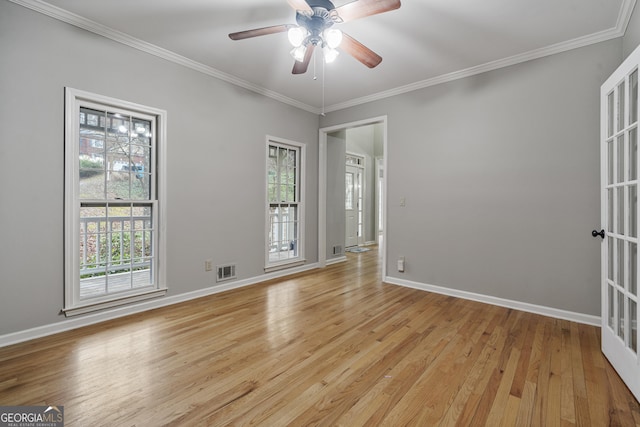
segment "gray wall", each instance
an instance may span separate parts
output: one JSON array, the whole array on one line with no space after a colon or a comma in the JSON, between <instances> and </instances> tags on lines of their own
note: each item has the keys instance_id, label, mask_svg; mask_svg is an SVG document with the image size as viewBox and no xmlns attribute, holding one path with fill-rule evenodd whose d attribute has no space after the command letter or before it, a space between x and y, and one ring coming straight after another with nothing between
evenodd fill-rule
<instances>
[{"instance_id":1,"label":"gray wall","mask_svg":"<svg viewBox=\"0 0 640 427\"><path fill-rule=\"evenodd\" d=\"M622 39L616 39L475 76L331 113L321 120L321 126L326 127L384 115L388 116L387 182L388 186L387 271L391 277L593 315L600 313L600 241L592 238L589 232L600 225L599 187L599 87L622 60ZM406 273L398 273L394 266L397 256L406 256ZM406 198L406 207L399 206L401 197Z\"/></svg>"},{"instance_id":2,"label":"gray wall","mask_svg":"<svg viewBox=\"0 0 640 427\"><path fill-rule=\"evenodd\" d=\"M344 252L346 219L345 216L345 176L346 168L345 164L346 142L346 131L342 130L327 135L327 179L326 228L326 259L328 260L342 256ZM343 249L342 253L333 255L333 246L340 245Z\"/></svg>"},{"instance_id":3,"label":"gray wall","mask_svg":"<svg viewBox=\"0 0 640 427\"><path fill-rule=\"evenodd\" d=\"M306 199L306 257L309 262L317 262L317 146L318 116L286 105L74 27L6 1L0 2L0 183L0 335L66 320L59 313L63 303L63 164L64 86L70 87L168 110L167 191L167 282L171 296L215 285L215 274L204 272L204 259L211 258L215 264L235 262L239 279L264 275L265 135L273 135L307 144Z\"/></svg>"},{"instance_id":4,"label":"gray wall","mask_svg":"<svg viewBox=\"0 0 640 427\"><path fill-rule=\"evenodd\" d=\"M636 3L629 23L623 38L623 57L626 58L640 43L640 13L639 8Z\"/></svg>"}]
</instances>

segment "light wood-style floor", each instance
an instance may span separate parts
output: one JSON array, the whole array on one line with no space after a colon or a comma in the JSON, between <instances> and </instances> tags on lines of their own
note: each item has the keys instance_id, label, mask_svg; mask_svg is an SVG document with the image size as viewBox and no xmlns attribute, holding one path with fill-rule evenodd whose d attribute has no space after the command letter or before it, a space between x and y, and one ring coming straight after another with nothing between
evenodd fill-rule
<instances>
[{"instance_id":1,"label":"light wood-style floor","mask_svg":"<svg viewBox=\"0 0 640 427\"><path fill-rule=\"evenodd\" d=\"M599 328L381 283L377 250L348 255L349 262L316 271L220 294L0 349L0 405L64 405L67 426L253 425L268 426L405 426L459 425L464 426L555 426L628 426L640 424L640 407L600 352Z\"/></svg>"}]
</instances>

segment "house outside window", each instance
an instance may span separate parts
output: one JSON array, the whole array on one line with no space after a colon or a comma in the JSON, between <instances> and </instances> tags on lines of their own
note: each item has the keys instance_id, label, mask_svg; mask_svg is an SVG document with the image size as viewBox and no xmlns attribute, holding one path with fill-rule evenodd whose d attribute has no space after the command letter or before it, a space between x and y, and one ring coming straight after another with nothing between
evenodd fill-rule
<instances>
[{"instance_id":1,"label":"house outside window","mask_svg":"<svg viewBox=\"0 0 640 427\"><path fill-rule=\"evenodd\" d=\"M80 314L162 295L166 293L164 266L165 249L163 228L165 205L163 175L166 111L68 88L66 92L65 121L65 312L67 316Z\"/></svg>"},{"instance_id":2,"label":"house outside window","mask_svg":"<svg viewBox=\"0 0 640 427\"><path fill-rule=\"evenodd\" d=\"M304 215L304 191L303 174L305 154L305 146L299 143L275 138L267 137L267 173L266 182L267 198L266 221L267 234L266 247L266 271L298 265L304 263L303 249L304 245L303 221Z\"/></svg>"}]
</instances>

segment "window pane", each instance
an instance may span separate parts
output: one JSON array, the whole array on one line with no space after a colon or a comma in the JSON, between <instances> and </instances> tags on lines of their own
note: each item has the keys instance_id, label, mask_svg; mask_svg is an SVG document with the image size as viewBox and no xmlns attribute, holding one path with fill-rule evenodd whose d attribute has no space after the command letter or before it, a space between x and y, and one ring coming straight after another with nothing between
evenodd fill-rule
<instances>
[{"instance_id":1,"label":"window pane","mask_svg":"<svg viewBox=\"0 0 640 427\"><path fill-rule=\"evenodd\" d=\"M95 270L100 262L100 256L101 244L105 240L98 237L103 233L106 233L107 227L105 215L106 209L102 207L80 207L80 234L79 232L80 241L79 249L80 253L80 263L81 269Z\"/></svg>"},{"instance_id":2,"label":"window pane","mask_svg":"<svg viewBox=\"0 0 640 427\"><path fill-rule=\"evenodd\" d=\"M130 175L128 171L122 172L113 172L108 175L107 184L107 199L112 199L110 200L119 199L126 200L130 198L130 189L131 185L130 180Z\"/></svg>"},{"instance_id":3,"label":"window pane","mask_svg":"<svg viewBox=\"0 0 640 427\"><path fill-rule=\"evenodd\" d=\"M287 186L287 201L294 202L296 202L295 190L295 184L291 184Z\"/></svg>"},{"instance_id":4,"label":"window pane","mask_svg":"<svg viewBox=\"0 0 640 427\"><path fill-rule=\"evenodd\" d=\"M151 145L152 129L152 125L150 121L137 118L132 118L132 126L131 139L132 143L144 145Z\"/></svg>"},{"instance_id":5,"label":"window pane","mask_svg":"<svg viewBox=\"0 0 640 427\"><path fill-rule=\"evenodd\" d=\"M105 198L105 191L106 175L104 170L86 170L80 169L79 186L79 199L89 200L92 199L96 199L101 200Z\"/></svg>"},{"instance_id":6,"label":"window pane","mask_svg":"<svg viewBox=\"0 0 640 427\"><path fill-rule=\"evenodd\" d=\"M274 202L278 201L278 192L277 181L278 175L277 162L277 158L273 155L269 155L267 163L267 180L268 202ZM275 153L275 147L269 147L269 153Z\"/></svg>"}]
</instances>

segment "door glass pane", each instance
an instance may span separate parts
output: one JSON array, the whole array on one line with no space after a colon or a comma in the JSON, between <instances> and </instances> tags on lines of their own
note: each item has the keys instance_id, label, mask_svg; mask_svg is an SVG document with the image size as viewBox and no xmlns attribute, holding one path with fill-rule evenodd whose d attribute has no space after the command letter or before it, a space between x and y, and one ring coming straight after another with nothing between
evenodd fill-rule
<instances>
[{"instance_id":1,"label":"door glass pane","mask_svg":"<svg viewBox=\"0 0 640 427\"><path fill-rule=\"evenodd\" d=\"M624 293L617 291L617 307L618 311L617 320L618 320L617 324L618 336L624 340L624 325L625 327L624 320Z\"/></svg>"},{"instance_id":2,"label":"door glass pane","mask_svg":"<svg viewBox=\"0 0 640 427\"><path fill-rule=\"evenodd\" d=\"M638 111L637 112L638 104L638 70L636 69L629 77L629 119L628 123L631 124L635 123L637 121L637 117Z\"/></svg>"},{"instance_id":3,"label":"door glass pane","mask_svg":"<svg viewBox=\"0 0 640 427\"><path fill-rule=\"evenodd\" d=\"M345 178L345 187L346 191L345 198L345 209L350 210L354 208L353 189L354 191L354 174L347 171Z\"/></svg>"},{"instance_id":4,"label":"door glass pane","mask_svg":"<svg viewBox=\"0 0 640 427\"><path fill-rule=\"evenodd\" d=\"M638 279L637 268L637 243L629 242L628 246L629 252L628 257L629 255L629 292L637 297L637 283Z\"/></svg>"},{"instance_id":5,"label":"door glass pane","mask_svg":"<svg viewBox=\"0 0 640 427\"><path fill-rule=\"evenodd\" d=\"M629 228L628 232L629 236L633 237L637 237L637 185L631 185L628 187L628 214Z\"/></svg>"},{"instance_id":6,"label":"door glass pane","mask_svg":"<svg viewBox=\"0 0 640 427\"><path fill-rule=\"evenodd\" d=\"M608 237L608 249L607 256L608 264L607 273L607 277L612 283L614 279L614 271L613 265L614 265L613 261L614 257L614 240L612 237Z\"/></svg>"},{"instance_id":7,"label":"door glass pane","mask_svg":"<svg viewBox=\"0 0 640 427\"><path fill-rule=\"evenodd\" d=\"M617 261L617 279L616 283L622 288L624 288L624 265L625 267L624 261L625 257L624 256L624 240L618 238L617 243L617 251L616 255Z\"/></svg>"},{"instance_id":8,"label":"door glass pane","mask_svg":"<svg viewBox=\"0 0 640 427\"><path fill-rule=\"evenodd\" d=\"M625 230L624 225L624 187L618 187L616 191L617 191L617 232L620 234L624 234Z\"/></svg>"},{"instance_id":9,"label":"door glass pane","mask_svg":"<svg viewBox=\"0 0 640 427\"><path fill-rule=\"evenodd\" d=\"M613 180L614 174L614 139L607 141L607 184L614 184L614 178Z\"/></svg>"},{"instance_id":10,"label":"door glass pane","mask_svg":"<svg viewBox=\"0 0 640 427\"><path fill-rule=\"evenodd\" d=\"M635 353L637 353L637 305L635 301L628 299L629 305L629 314L631 327L629 339L629 348Z\"/></svg>"},{"instance_id":11,"label":"door glass pane","mask_svg":"<svg viewBox=\"0 0 640 427\"><path fill-rule=\"evenodd\" d=\"M608 298L608 302L607 307L608 305L607 322L608 326L612 329L614 328L614 312L615 314L614 307L614 291L613 286L608 285L610 286L607 286L608 290L607 296Z\"/></svg>"},{"instance_id":12,"label":"door glass pane","mask_svg":"<svg viewBox=\"0 0 640 427\"><path fill-rule=\"evenodd\" d=\"M613 224L614 214L614 190L610 188L607 191L607 231L613 234L614 230Z\"/></svg>"},{"instance_id":13,"label":"door glass pane","mask_svg":"<svg viewBox=\"0 0 640 427\"><path fill-rule=\"evenodd\" d=\"M625 174L624 163L625 159L624 142L624 136L620 135L617 139L616 143L617 147L617 162L616 160L617 168L617 182L619 183L624 182L625 178Z\"/></svg>"},{"instance_id":14,"label":"door glass pane","mask_svg":"<svg viewBox=\"0 0 640 427\"><path fill-rule=\"evenodd\" d=\"M613 135L614 131L614 125L613 127L614 119L614 92L612 92L608 95L607 100L607 109L608 113L607 122L608 122L607 127L607 134L609 137Z\"/></svg>"},{"instance_id":15,"label":"door glass pane","mask_svg":"<svg viewBox=\"0 0 640 427\"><path fill-rule=\"evenodd\" d=\"M625 86L624 80L618 87L618 114L616 115L617 119L617 130L619 131L624 128L625 108L625 93L626 95Z\"/></svg>"},{"instance_id":16,"label":"door glass pane","mask_svg":"<svg viewBox=\"0 0 640 427\"><path fill-rule=\"evenodd\" d=\"M629 147L628 151L629 167L629 180L635 180L638 176L637 171L638 167L637 152L637 128L634 128L629 132L628 137L628 141Z\"/></svg>"}]
</instances>

